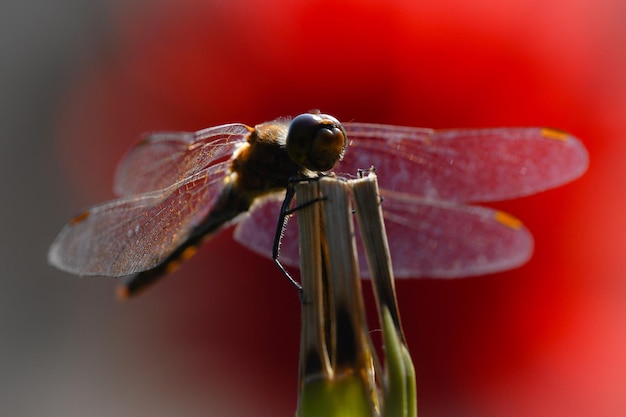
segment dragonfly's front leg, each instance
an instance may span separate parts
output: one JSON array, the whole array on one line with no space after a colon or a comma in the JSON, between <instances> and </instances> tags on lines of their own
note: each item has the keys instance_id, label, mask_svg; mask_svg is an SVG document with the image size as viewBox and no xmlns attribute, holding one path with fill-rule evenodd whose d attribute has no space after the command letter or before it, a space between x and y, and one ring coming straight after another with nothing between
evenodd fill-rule
<instances>
[{"instance_id":1,"label":"dragonfly's front leg","mask_svg":"<svg viewBox=\"0 0 626 417\"><path fill-rule=\"evenodd\" d=\"M290 180L286 190L285 197L281 205L281 208L273 243L272 258L274 262L289 281L301 292L303 287L292 277L279 260L280 246L287 222L287 217L302 208L317 202L324 198L308 201L290 208L292 202L295 195L295 184L300 181L307 181L316 180L319 178L316 177L312 178L299 178Z\"/></svg>"}]
</instances>

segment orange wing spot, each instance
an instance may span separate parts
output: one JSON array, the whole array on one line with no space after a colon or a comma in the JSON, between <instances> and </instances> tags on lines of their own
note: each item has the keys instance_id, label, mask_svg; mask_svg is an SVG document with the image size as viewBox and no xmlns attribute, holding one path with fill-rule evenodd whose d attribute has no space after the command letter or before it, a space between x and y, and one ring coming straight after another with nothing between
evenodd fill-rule
<instances>
[{"instance_id":1,"label":"orange wing spot","mask_svg":"<svg viewBox=\"0 0 626 417\"><path fill-rule=\"evenodd\" d=\"M500 211L496 211L494 218L497 222L505 226L515 230L521 229L523 227L523 223L515 217L507 213Z\"/></svg>"},{"instance_id":2,"label":"orange wing spot","mask_svg":"<svg viewBox=\"0 0 626 417\"><path fill-rule=\"evenodd\" d=\"M130 295L130 291L126 285L119 285L116 289L116 298L119 300L125 300L129 299Z\"/></svg>"},{"instance_id":3,"label":"orange wing spot","mask_svg":"<svg viewBox=\"0 0 626 417\"><path fill-rule=\"evenodd\" d=\"M541 133L541 135L549 139L552 139L560 141L566 141L569 139L570 135L566 132L550 128L542 128Z\"/></svg>"},{"instance_id":4,"label":"orange wing spot","mask_svg":"<svg viewBox=\"0 0 626 417\"><path fill-rule=\"evenodd\" d=\"M189 259L197 253L197 246L191 246L187 248L181 253L180 259L184 261L188 260Z\"/></svg>"},{"instance_id":5,"label":"orange wing spot","mask_svg":"<svg viewBox=\"0 0 626 417\"><path fill-rule=\"evenodd\" d=\"M87 219L90 215L90 211L86 211L82 213L71 219L69 223L72 225L74 225L82 222Z\"/></svg>"},{"instance_id":6,"label":"orange wing spot","mask_svg":"<svg viewBox=\"0 0 626 417\"><path fill-rule=\"evenodd\" d=\"M166 265L165 270L168 274L173 272L178 269L181 263L179 260L172 260Z\"/></svg>"}]
</instances>

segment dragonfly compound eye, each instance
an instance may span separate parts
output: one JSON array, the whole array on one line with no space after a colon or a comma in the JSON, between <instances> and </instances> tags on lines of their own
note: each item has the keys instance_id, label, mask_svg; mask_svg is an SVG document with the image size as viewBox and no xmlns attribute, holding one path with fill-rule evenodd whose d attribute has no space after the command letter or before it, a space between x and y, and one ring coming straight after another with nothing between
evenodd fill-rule
<instances>
[{"instance_id":1,"label":"dragonfly compound eye","mask_svg":"<svg viewBox=\"0 0 626 417\"><path fill-rule=\"evenodd\" d=\"M345 151L347 134L339 121L330 115L306 113L295 117L290 124L286 142L287 151L291 159L308 169L316 172L327 171L333 168L336 162L342 159Z\"/></svg>"}]
</instances>

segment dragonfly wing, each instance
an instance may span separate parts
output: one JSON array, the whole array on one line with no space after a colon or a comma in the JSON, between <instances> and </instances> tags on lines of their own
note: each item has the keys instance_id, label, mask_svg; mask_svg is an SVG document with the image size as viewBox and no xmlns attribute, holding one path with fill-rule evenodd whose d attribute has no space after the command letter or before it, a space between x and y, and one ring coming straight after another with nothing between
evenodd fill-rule
<instances>
[{"instance_id":1,"label":"dragonfly wing","mask_svg":"<svg viewBox=\"0 0 626 417\"><path fill-rule=\"evenodd\" d=\"M334 172L354 174L357 169L366 169L373 165L377 169L380 188L421 196L435 200L466 202L485 202L502 200L528 195L560 185L579 177L587 169L588 155L580 141L571 135L551 129L532 128L461 129L440 130L360 123L345 123L349 142L345 157L335 168Z\"/></svg>"},{"instance_id":2,"label":"dragonfly wing","mask_svg":"<svg viewBox=\"0 0 626 417\"><path fill-rule=\"evenodd\" d=\"M519 220L508 214L485 207L460 205L448 202L436 201L404 194L382 191L382 207L393 265L396 278L413 277L451 278L480 275L508 270L520 266L530 258L533 248L532 236ZM360 265L364 275L368 276L365 259L361 256Z\"/></svg>"},{"instance_id":3,"label":"dragonfly wing","mask_svg":"<svg viewBox=\"0 0 626 417\"><path fill-rule=\"evenodd\" d=\"M229 124L202 130L194 133L190 132L165 132L149 134L136 144L125 156L117 168L114 184L114 192L121 196L129 196L164 189L175 183L192 176L212 165L231 159L237 148L246 140L251 128L242 124Z\"/></svg>"},{"instance_id":4,"label":"dragonfly wing","mask_svg":"<svg viewBox=\"0 0 626 417\"><path fill-rule=\"evenodd\" d=\"M273 196L264 198L256 203L238 224L234 232L234 238L244 246L257 253L266 257L271 258L274 239L281 209L282 202L284 198L284 193L278 193ZM299 251L296 214L290 217L281 240L280 253L279 259L284 265L299 267Z\"/></svg>"},{"instance_id":5,"label":"dragonfly wing","mask_svg":"<svg viewBox=\"0 0 626 417\"><path fill-rule=\"evenodd\" d=\"M185 181L159 191L121 198L89 209L77 216L64 227L52 245L48 255L49 263L62 270L83 276L125 276L153 268L161 262L186 240L191 230L205 218L223 187L224 177L229 170L226 162L199 173Z\"/></svg>"},{"instance_id":6,"label":"dragonfly wing","mask_svg":"<svg viewBox=\"0 0 626 417\"><path fill-rule=\"evenodd\" d=\"M533 248L532 236L519 220L505 213L480 206L468 206L422 198L399 193L383 192L383 210L395 276L399 278L412 277L452 278L493 273L520 266L530 258ZM270 257L281 200L264 200L237 226L235 237L240 243L263 256ZM280 261L285 265L298 267L299 261L297 222L293 215L281 239ZM369 276L367 262L359 240L358 244L360 269L363 276Z\"/></svg>"}]
</instances>

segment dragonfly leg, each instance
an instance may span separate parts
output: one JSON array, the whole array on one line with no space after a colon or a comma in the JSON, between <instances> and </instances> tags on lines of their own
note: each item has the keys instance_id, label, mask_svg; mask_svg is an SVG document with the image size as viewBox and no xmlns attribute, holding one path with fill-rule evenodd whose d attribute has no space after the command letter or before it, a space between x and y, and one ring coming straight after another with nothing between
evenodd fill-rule
<instances>
[{"instance_id":1,"label":"dragonfly leg","mask_svg":"<svg viewBox=\"0 0 626 417\"><path fill-rule=\"evenodd\" d=\"M285 198L282 203L278 222L273 244L272 254L272 258L274 262L283 274L298 290L300 294L302 290L301 285L294 279L284 267L279 260L280 244L286 225L287 217L291 214L289 211L289 207L295 195L295 189L292 183L290 183L286 190Z\"/></svg>"},{"instance_id":2,"label":"dragonfly leg","mask_svg":"<svg viewBox=\"0 0 626 417\"><path fill-rule=\"evenodd\" d=\"M298 290L301 297L302 288L300 284L292 277L279 260L280 246L287 222L288 216L304 207L308 206L322 200L323 198L311 200L291 208L290 207L292 201L295 195L295 183L304 180L317 180L317 178L301 178L290 180L286 190L285 198L282 203L273 244L272 254L272 258L274 262L283 274Z\"/></svg>"}]
</instances>

